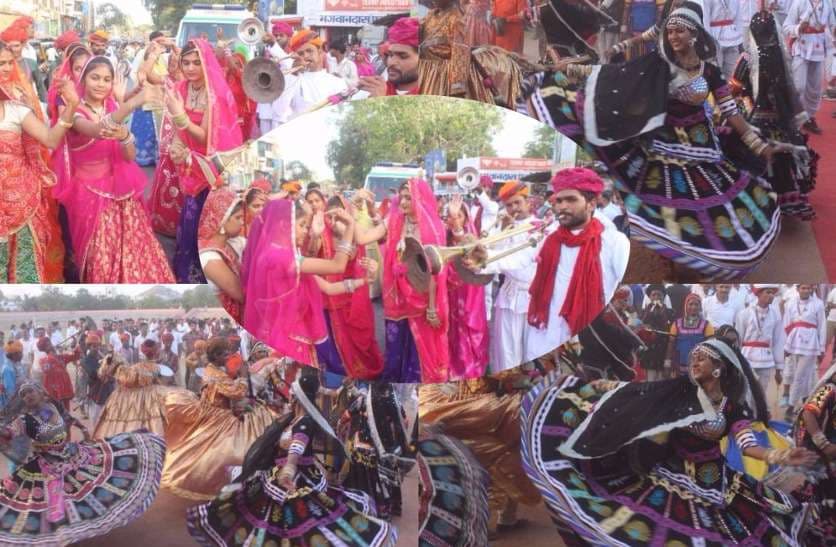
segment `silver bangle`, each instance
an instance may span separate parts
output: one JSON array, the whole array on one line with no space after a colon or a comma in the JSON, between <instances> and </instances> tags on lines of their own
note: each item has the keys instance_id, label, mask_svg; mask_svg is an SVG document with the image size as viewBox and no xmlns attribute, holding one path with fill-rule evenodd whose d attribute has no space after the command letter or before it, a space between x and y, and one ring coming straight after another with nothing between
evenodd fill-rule
<instances>
[{"instance_id":1,"label":"silver bangle","mask_svg":"<svg viewBox=\"0 0 836 547\"><path fill-rule=\"evenodd\" d=\"M120 143L123 146L128 146L133 143L135 142L135 138L133 134L129 132L127 137L126 138L121 140Z\"/></svg>"}]
</instances>

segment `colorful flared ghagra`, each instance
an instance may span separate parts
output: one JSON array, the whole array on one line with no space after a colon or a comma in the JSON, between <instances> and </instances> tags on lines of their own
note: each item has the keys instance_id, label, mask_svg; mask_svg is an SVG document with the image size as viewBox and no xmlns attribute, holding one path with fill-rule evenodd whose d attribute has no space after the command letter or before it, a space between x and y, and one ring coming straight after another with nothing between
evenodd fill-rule
<instances>
[{"instance_id":1,"label":"colorful flared ghagra","mask_svg":"<svg viewBox=\"0 0 836 547\"><path fill-rule=\"evenodd\" d=\"M68 429L54 405L46 403L46 413L25 414L10 425L15 434L31 439L31 451L12 474L0 482L0 509L4 517L0 521L0 545L67 545L107 533L140 517L153 502L159 487L163 461L165 457L165 442L159 436L145 432L123 434L98 442L70 442Z\"/></svg>"}]
</instances>

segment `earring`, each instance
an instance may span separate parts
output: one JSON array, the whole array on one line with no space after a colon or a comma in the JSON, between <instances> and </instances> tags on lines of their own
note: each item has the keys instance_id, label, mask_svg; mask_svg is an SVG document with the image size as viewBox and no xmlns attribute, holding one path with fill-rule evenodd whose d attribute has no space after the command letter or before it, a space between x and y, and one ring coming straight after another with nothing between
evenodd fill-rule
<instances>
[{"instance_id":1,"label":"earring","mask_svg":"<svg viewBox=\"0 0 836 547\"><path fill-rule=\"evenodd\" d=\"M226 232L224 227L222 226L219 231L220 235L226 235Z\"/></svg>"},{"instance_id":2,"label":"earring","mask_svg":"<svg viewBox=\"0 0 836 547\"><path fill-rule=\"evenodd\" d=\"M718 368L719 369L714 369L711 374L715 378L720 378L721 374L722 376L722 371Z\"/></svg>"}]
</instances>

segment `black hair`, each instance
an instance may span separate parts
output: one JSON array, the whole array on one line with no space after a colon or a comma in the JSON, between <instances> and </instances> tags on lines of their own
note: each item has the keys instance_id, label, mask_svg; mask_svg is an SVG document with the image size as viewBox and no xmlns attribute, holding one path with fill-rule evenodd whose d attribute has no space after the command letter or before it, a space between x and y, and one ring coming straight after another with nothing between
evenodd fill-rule
<instances>
[{"instance_id":1,"label":"black hair","mask_svg":"<svg viewBox=\"0 0 836 547\"><path fill-rule=\"evenodd\" d=\"M306 200L310 195L314 194L318 195L320 199L325 203L326 199L322 192L319 189L315 188L311 188L309 184L308 190L305 195Z\"/></svg>"},{"instance_id":2,"label":"black hair","mask_svg":"<svg viewBox=\"0 0 836 547\"><path fill-rule=\"evenodd\" d=\"M345 42L341 41L337 41L330 44L329 45L329 50L334 50L338 51L342 54L346 54L346 46Z\"/></svg>"},{"instance_id":3,"label":"black hair","mask_svg":"<svg viewBox=\"0 0 836 547\"><path fill-rule=\"evenodd\" d=\"M152 32L149 35L149 41L153 41L157 38L165 36L163 35L165 34L161 31L157 30Z\"/></svg>"},{"instance_id":4,"label":"black hair","mask_svg":"<svg viewBox=\"0 0 836 547\"><path fill-rule=\"evenodd\" d=\"M180 56L181 61L187 54L195 53L199 51L195 42L190 40L186 45L181 51Z\"/></svg>"},{"instance_id":5,"label":"black hair","mask_svg":"<svg viewBox=\"0 0 836 547\"><path fill-rule=\"evenodd\" d=\"M594 192L586 190L579 191L582 196L583 196L587 203L597 201L597 194Z\"/></svg>"},{"instance_id":6,"label":"black hair","mask_svg":"<svg viewBox=\"0 0 836 547\"><path fill-rule=\"evenodd\" d=\"M105 66L110 70L111 76L115 75L114 67L109 59L103 56L96 56L87 63L82 72L80 76L80 80L83 81L84 79L91 71L99 66Z\"/></svg>"},{"instance_id":7,"label":"black hair","mask_svg":"<svg viewBox=\"0 0 836 547\"><path fill-rule=\"evenodd\" d=\"M326 206L326 210L337 208L343 208L344 205L341 199L337 196L333 196L328 199Z\"/></svg>"},{"instance_id":8,"label":"black hair","mask_svg":"<svg viewBox=\"0 0 836 547\"><path fill-rule=\"evenodd\" d=\"M715 337L732 350L741 365L742 375L735 365L724 357L720 360L724 367L719 379L723 394L735 404L745 400L747 383L752 394L755 408L751 409L755 414L753 419L767 423L769 419L769 413L765 395L759 382L755 377L748 361L737 348L732 346L725 338Z\"/></svg>"}]
</instances>

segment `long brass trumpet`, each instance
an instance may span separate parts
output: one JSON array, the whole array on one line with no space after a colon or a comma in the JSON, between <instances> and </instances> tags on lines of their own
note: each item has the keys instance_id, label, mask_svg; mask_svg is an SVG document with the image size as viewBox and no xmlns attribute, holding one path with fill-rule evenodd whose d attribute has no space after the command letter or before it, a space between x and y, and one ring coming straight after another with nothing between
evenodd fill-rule
<instances>
[{"instance_id":1,"label":"long brass trumpet","mask_svg":"<svg viewBox=\"0 0 836 547\"><path fill-rule=\"evenodd\" d=\"M532 234L525 242L504 250L478 264L481 267L527 248L534 247L539 243L549 222L538 223L526 223L517 227L505 230L492 236L480 239L464 245L446 247L434 245L422 245L417 239L410 237L405 238L401 261L407 265L407 278L414 289L420 292L428 292L431 276L439 274L447 263L451 263L464 284L485 285L493 279L493 274L476 274L463 264L463 258L479 246L487 247L508 238L527 233Z\"/></svg>"}]
</instances>

